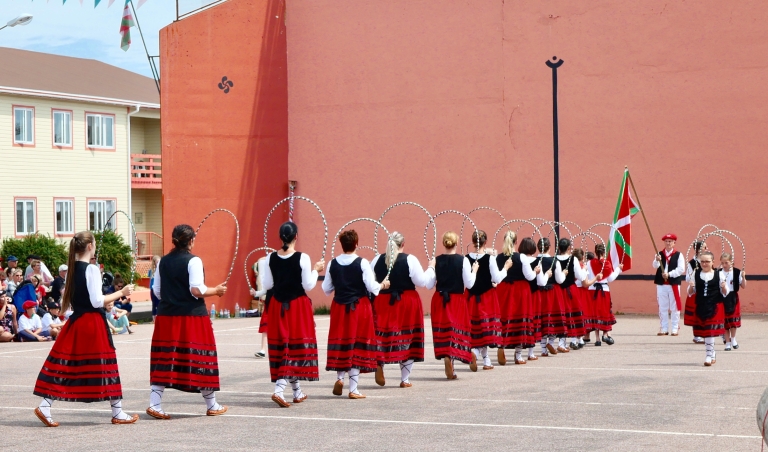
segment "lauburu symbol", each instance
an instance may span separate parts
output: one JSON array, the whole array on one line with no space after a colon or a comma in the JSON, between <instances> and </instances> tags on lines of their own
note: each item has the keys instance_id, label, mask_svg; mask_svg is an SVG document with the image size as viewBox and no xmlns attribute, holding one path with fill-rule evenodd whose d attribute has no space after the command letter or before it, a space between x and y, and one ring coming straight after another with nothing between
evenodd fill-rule
<instances>
[{"instance_id":1,"label":"lauburu symbol","mask_svg":"<svg viewBox=\"0 0 768 452\"><path fill-rule=\"evenodd\" d=\"M228 80L227 76L223 76L221 81L222 82L218 83L218 88L222 90L225 94L230 92L230 88L234 87L234 83L230 80Z\"/></svg>"}]
</instances>

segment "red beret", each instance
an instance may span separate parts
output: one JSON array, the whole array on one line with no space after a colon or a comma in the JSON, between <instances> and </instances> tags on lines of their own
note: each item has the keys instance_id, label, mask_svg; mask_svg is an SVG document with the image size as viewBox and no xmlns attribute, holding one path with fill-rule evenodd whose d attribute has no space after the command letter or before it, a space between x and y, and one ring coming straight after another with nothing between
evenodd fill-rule
<instances>
[{"instance_id":1,"label":"red beret","mask_svg":"<svg viewBox=\"0 0 768 452\"><path fill-rule=\"evenodd\" d=\"M28 309L37 307L37 302L28 300L23 303L22 308L25 312Z\"/></svg>"},{"instance_id":2,"label":"red beret","mask_svg":"<svg viewBox=\"0 0 768 452\"><path fill-rule=\"evenodd\" d=\"M672 240L677 241L677 237L675 234L669 233L662 237L662 241L668 240Z\"/></svg>"}]
</instances>

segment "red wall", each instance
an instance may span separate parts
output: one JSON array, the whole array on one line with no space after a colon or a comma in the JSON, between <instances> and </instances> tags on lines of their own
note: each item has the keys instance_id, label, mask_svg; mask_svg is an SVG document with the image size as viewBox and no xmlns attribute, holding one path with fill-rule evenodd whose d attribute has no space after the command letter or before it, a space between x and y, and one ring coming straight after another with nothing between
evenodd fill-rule
<instances>
[{"instance_id":1,"label":"red wall","mask_svg":"<svg viewBox=\"0 0 768 452\"><path fill-rule=\"evenodd\" d=\"M230 1L161 29L161 80L163 152L163 193L165 249L169 251L172 228L185 222L195 227L214 208L230 209L240 221L240 252L229 284L230 292L222 299L207 299L221 307L231 307L248 299L242 260L250 250L263 245L263 222L268 210L287 193L288 143L286 53L284 2L265 0ZM193 251L202 257L206 271L206 283L211 287L225 280L235 248L234 221L225 213L216 213L203 225ZM227 95L216 86L225 75L235 84ZM285 219L281 210L274 215L276 224Z\"/></svg>"},{"instance_id":2,"label":"red wall","mask_svg":"<svg viewBox=\"0 0 768 452\"><path fill-rule=\"evenodd\" d=\"M449 208L467 211L481 204L499 208L507 218L552 217L552 71L544 63L554 55L566 61L559 71L561 184L561 217L586 226L612 219L624 165L629 166L659 247L662 234L675 231L685 248L703 223L712 223L740 234L750 251L749 274L768 274L761 227L768 219L763 203L768 187L761 176L768 163L764 147L768 68L760 59L768 50L768 4L756 0L732 3L653 0L642 2L502 1L352 0L288 1L289 177L298 181L298 193L315 199L326 212L333 235L341 224L354 217L379 216L386 207L398 201L415 200L434 212ZM615 311L656 313L653 283L620 281L613 285ZM387 226L402 231L408 239L407 250L423 259L422 233L427 217L414 208L398 208L385 218ZM322 231L314 210L299 205L297 216L305 251L318 258ZM635 274L650 274L653 249L638 215L635 220ZM746 312L768 312L768 283L753 281L742 297ZM488 213L478 215L478 226L493 232L501 222ZM460 227L457 220L446 216L439 224L439 232ZM710 245L720 251L720 242L712 238ZM315 301L328 301L321 294L314 294Z\"/></svg>"}]
</instances>

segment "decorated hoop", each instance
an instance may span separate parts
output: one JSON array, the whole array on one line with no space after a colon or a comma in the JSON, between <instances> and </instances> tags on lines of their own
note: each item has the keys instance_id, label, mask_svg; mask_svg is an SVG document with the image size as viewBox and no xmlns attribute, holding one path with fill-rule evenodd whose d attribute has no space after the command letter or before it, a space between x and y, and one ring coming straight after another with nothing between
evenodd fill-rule
<instances>
[{"instance_id":1,"label":"decorated hoop","mask_svg":"<svg viewBox=\"0 0 768 452\"><path fill-rule=\"evenodd\" d=\"M600 243L605 247L605 242L602 237L592 231L586 230L576 235L575 237L582 236L582 248L584 251L584 259L586 264L586 255L587 251L584 246L583 248L583 244L588 236L591 239L595 246L597 245L597 241L593 237L600 239ZM605 268L605 264L607 260L607 255L603 262L601 269L601 274Z\"/></svg>"},{"instance_id":2,"label":"decorated hoop","mask_svg":"<svg viewBox=\"0 0 768 452\"><path fill-rule=\"evenodd\" d=\"M364 249L372 251L374 254L374 256L378 255L378 252L371 246L363 245L359 245L358 244L357 249Z\"/></svg>"},{"instance_id":3,"label":"decorated hoop","mask_svg":"<svg viewBox=\"0 0 768 452\"><path fill-rule=\"evenodd\" d=\"M742 249L742 273L745 273L746 261L746 249L744 244L741 238L737 235L729 230L719 229L719 232L728 234L732 236L737 239L737 240L740 244ZM733 257L733 251L731 254L732 254Z\"/></svg>"},{"instance_id":4,"label":"decorated hoop","mask_svg":"<svg viewBox=\"0 0 768 452\"><path fill-rule=\"evenodd\" d=\"M387 253L390 250L389 241L391 241L391 235L387 229L380 221L369 218L363 217L354 219L344 224L338 231L334 237L331 252L331 258L333 259L335 256L335 244L337 241L338 237L347 227L356 222L363 221L367 221L376 224L376 228L380 227L384 230L388 237ZM390 262L388 268L387 275L385 279L389 277L391 271L394 264L394 260L390 258ZM376 247L367 247L374 250L375 254L378 255L378 252L376 251Z\"/></svg>"},{"instance_id":5,"label":"decorated hoop","mask_svg":"<svg viewBox=\"0 0 768 452\"><path fill-rule=\"evenodd\" d=\"M468 215L456 210L445 210L438 213L432 217L426 226L424 232L424 238L425 244L428 230L430 225L434 225L435 232L437 233L435 219L443 214L452 213L460 215L464 217L464 220L469 220L472 225L474 229L476 234L479 235L478 229L476 225L472 219ZM428 261L436 257L437 247L437 243L435 242L432 255L432 258L427 251L427 259ZM464 221L462 221L462 229L463 227Z\"/></svg>"},{"instance_id":6,"label":"decorated hoop","mask_svg":"<svg viewBox=\"0 0 768 452\"><path fill-rule=\"evenodd\" d=\"M414 202L408 201L402 201L404 202L399 202L392 205L387 208L378 219L378 222L381 222L386 214L391 210L396 207L403 205L411 205L419 208L425 212L430 219L432 219L432 215L430 213L426 208L419 204ZM374 248L378 250L378 224L374 230ZM436 249L437 243L437 231L435 228L434 233L434 246ZM425 252L429 255L427 243L425 234L424 239L424 246ZM391 234L387 233L388 237Z\"/></svg>"},{"instance_id":7,"label":"decorated hoop","mask_svg":"<svg viewBox=\"0 0 768 452\"><path fill-rule=\"evenodd\" d=\"M550 227L550 233L548 233L547 238L548 238L550 234L554 234L554 243L555 247L553 259L552 264L549 270L554 270L557 260L556 256L557 248L557 243L559 242L559 238L555 229L555 223L551 221L546 221L546 220L538 226L539 230L540 230L542 226L547 225ZM542 240L542 236L540 233L540 241ZM537 251L538 249L538 242L537 244ZM550 245L550 249L553 247ZM541 252L543 251L538 251ZM542 269L543 271L543 266Z\"/></svg>"},{"instance_id":8,"label":"decorated hoop","mask_svg":"<svg viewBox=\"0 0 768 452\"><path fill-rule=\"evenodd\" d=\"M610 228L611 232L609 237L608 244L612 243L613 233L618 233L621 238L623 243L627 243L622 233L616 228L611 224L603 222L599 223L596 223L586 230L590 231L596 227L601 226L606 226ZM623 265L624 259L627 253L623 252L620 264ZM610 254L610 250L606 249L606 260Z\"/></svg>"},{"instance_id":9,"label":"decorated hoop","mask_svg":"<svg viewBox=\"0 0 768 452\"><path fill-rule=\"evenodd\" d=\"M487 206L480 206L470 210L467 214L467 218L474 212L481 210L489 210L496 213L502 220L502 222L506 222L506 218L502 215L500 211L494 208ZM460 242L459 243L462 250L463 250L463 232L466 218L462 221L462 225L460 230L459 237ZM479 230L475 227L476 232Z\"/></svg>"},{"instance_id":10,"label":"decorated hoop","mask_svg":"<svg viewBox=\"0 0 768 452\"><path fill-rule=\"evenodd\" d=\"M522 223L527 224L533 227L534 231L532 235L538 234L541 240L542 236L540 229L536 225L536 224L528 220L520 219L513 219L507 221L498 228L495 233L492 242L492 246L495 250L495 241L499 233L504 227L509 225L509 224L521 222ZM516 232L520 230L523 225L522 225L516 229Z\"/></svg>"},{"instance_id":11,"label":"decorated hoop","mask_svg":"<svg viewBox=\"0 0 768 452\"><path fill-rule=\"evenodd\" d=\"M268 247L268 226L271 216L280 205L286 202L293 203L293 200L299 199L307 202L314 206L320 214L324 228L324 240L321 259L324 261L327 248L328 228L325 216L319 206L315 202L308 198L301 196L290 196L279 201L269 212L266 218L264 226L264 246Z\"/></svg>"},{"instance_id":12,"label":"decorated hoop","mask_svg":"<svg viewBox=\"0 0 768 452\"><path fill-rule=\"evenodd\" d=\"M259 251L265 251L268 253L276 251L272 248L268 247L259 247L249 252L246 256L244 262L244 268L245 278L248 286L252 291L256 289L251 286L248 271L248 261L252 254Z\"/></svg>"},{"instance_id":13,"label":"decorated hoop","mask_svg":"<svg viewBox=\"0 0 768 452\"><path fill-rule=\"evenodd\" d=\"M545 219L540 217L532 217L534 218L529 218L528 221L533 222L539 222L540 224L544 222L545 222L549 221ZM518 228L518 230L522 228L523 226L524 225L520 225Z\"/></svg>"},{"instance_id":14,"label":"decorated hoop","mask_svg":"<svg viewBox=\"0 0 768 452\"><path fill-rule=\"evenodd\" d=\"M127 213L121 210L117 210L106 220L105 224L109 224L116 214L120 213L124 215L128 221L131 227L133 235L132 259L130 280L129 284L133 285L134 279L134 275L136 272L138 245L138 239L135 226L130 217ZM104 231L102 231L96 250L97 265L99 263L98 259L99 257L104 235Z\"/></svg>"},{"instance_id":15,"label":"decorated hoop","mask_svg":"<svg viewBox=\"0 0 768 452\"><path fill-rule=\"evenodd\" d=\"M217 208L208 213L200 223L197 228L195 232L196 236L199 232L199 231L208 218L212 216L215 212L223 212L228 214L234 219L236 228L236 238L234 254L232 260L227 276L225 280L225 285L229 280L233 272L239 248L240 232L239 222L236 216L230 210L222 208Z\"/></svg>"}]
</instances>

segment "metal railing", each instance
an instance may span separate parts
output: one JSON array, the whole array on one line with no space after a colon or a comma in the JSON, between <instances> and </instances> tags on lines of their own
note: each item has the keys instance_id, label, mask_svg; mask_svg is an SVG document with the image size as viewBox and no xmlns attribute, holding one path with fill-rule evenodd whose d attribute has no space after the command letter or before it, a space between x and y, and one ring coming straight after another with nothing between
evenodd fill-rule
<instances>
[{"instance_id":1,"label":"metal railing","mask_svg":"<svg viewBox=\"0 0 768 452\"><path fill-rule=\"evenodd\" d=\"M163 256L163 237L154 232L137 232L138 247L137 258L140 259L151 259L154 255Z\"/></svg>"},{"instance_id":2,"label":"metal railing","mask_svg":"<svg viewBox=\"0 0 768 452\"><path fill-rule=\"evenodd\" d=\"M158 154L131 154L131 181L133 188L162 188L162 157Z\"/></svg>"}]
</instances>

